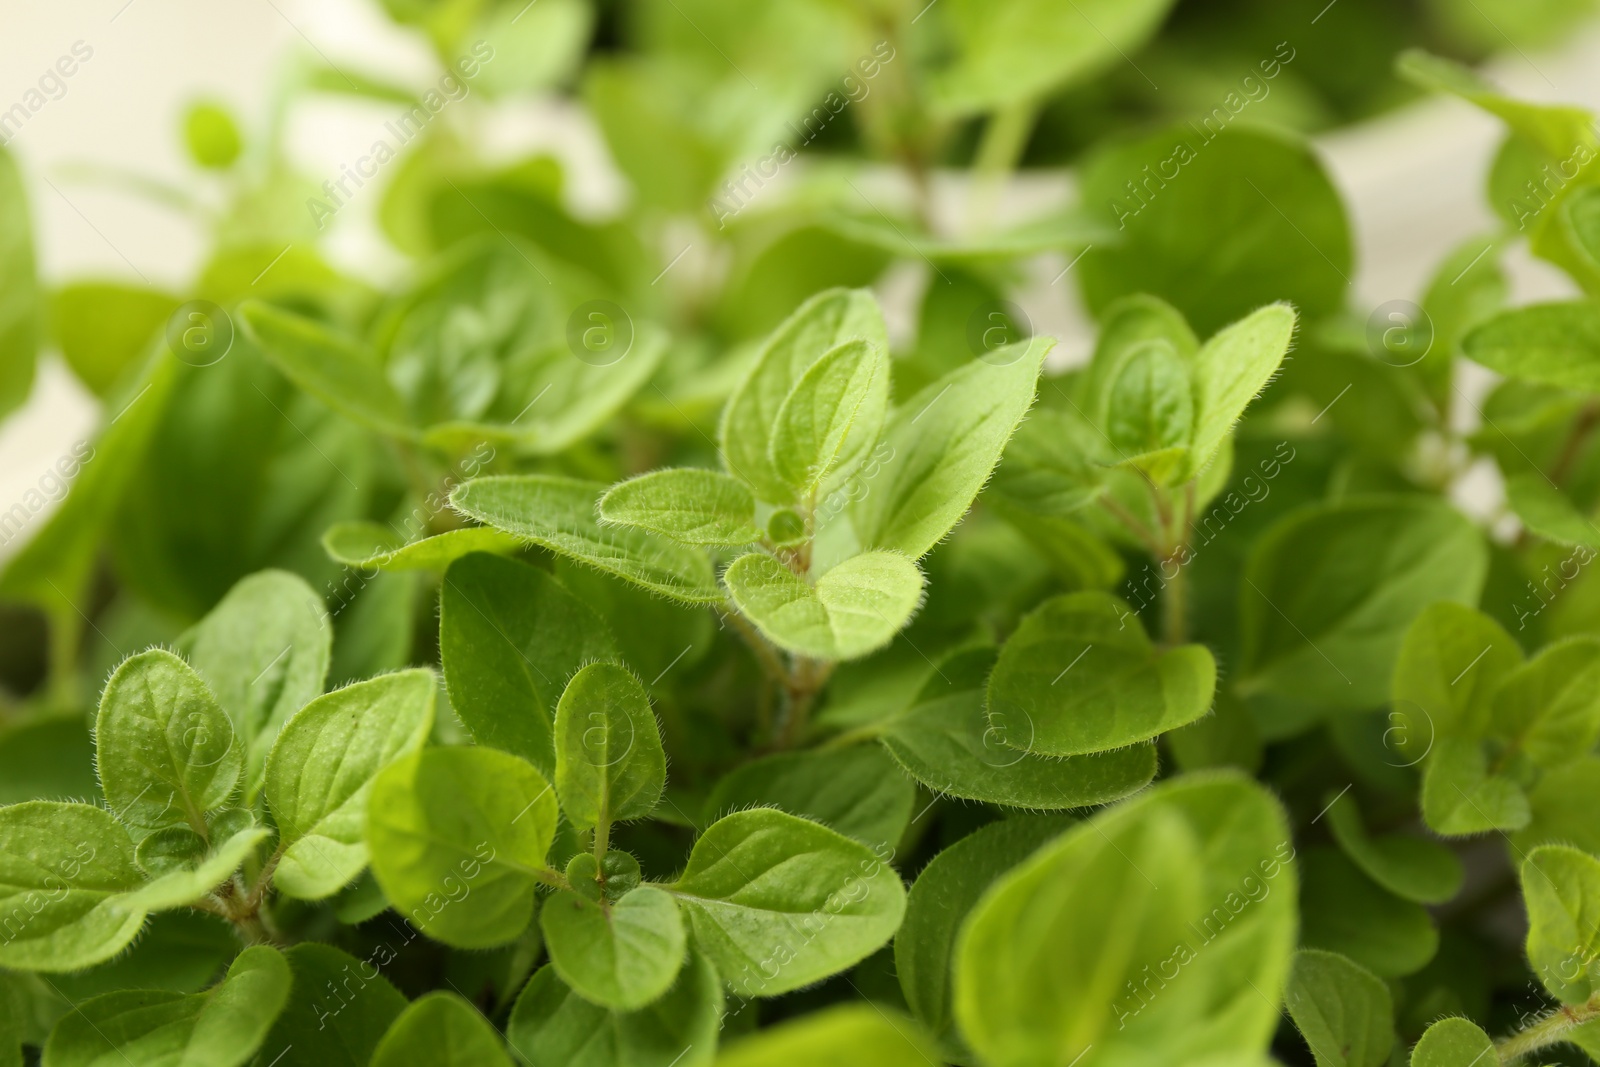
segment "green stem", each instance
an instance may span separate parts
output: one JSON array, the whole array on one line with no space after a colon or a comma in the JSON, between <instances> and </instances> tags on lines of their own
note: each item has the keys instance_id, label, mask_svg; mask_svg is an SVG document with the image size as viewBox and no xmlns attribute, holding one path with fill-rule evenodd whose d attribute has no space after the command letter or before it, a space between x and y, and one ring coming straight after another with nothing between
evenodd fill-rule
<instances>
[{"instance_id":1,"label":"green stem","mask_svg":"<svg viewBox=\"0 0 1600 1067\"><path fill-rule=\"evenodd\" d=\"M1576 1007L1562 1006L1520 1032L1495 1043L1501 1064L1511 1064L1526 1055L1565 1040L1568 1031L1600 1017L1600 993L1584 1004Z\"/></svg>"},{"instance_id":2,"label":"green stem","mask_svg":"<svg viewBox=\"0 0 1600 1067\"><path fill-rule=\"evenodd\" d=\"M1025 149L1038 115L1038 101L1026 99L1011 104L992 114L986 124L973 166L973 200L969 218L969 227L974 233L987 229L997 206L1002 184L1015 168Z\"/></svg>"}]
</instances>

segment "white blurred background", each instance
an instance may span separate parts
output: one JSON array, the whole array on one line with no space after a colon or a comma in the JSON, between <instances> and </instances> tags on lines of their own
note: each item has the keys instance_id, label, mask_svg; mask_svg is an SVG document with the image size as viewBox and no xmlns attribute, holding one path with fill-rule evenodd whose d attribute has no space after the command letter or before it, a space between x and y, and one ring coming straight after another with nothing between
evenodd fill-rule
<instances>
[{"instance_id":1,"label":"white blurred background","mask_svg":"<svg viewBox=\"0 0 1600 1067\"><path fill-rule=\"evenodd\" d=\"M372 0L77 0L65 4L0 0L0 113L22 98L63 55L93 50L59 91L8 140L32 195L40 273L48 283L84 277L127 278L178 288L192 275L204 250L203 235L187 217L113 186L69 180L73 165L91 163L186 185L195 173L183 154L178 123L184 105L199 96L218 98L234 110L247 130L265 117L274 80L296 51L356 70L421 85L437 75L425 42L386 20ZM1457 242L1495 225L1482 195L1486 167L1501 135L1498 122L1455 100L1434 98L1317 140L1349 208L1356 233L1357 263L1352 304L1359 311L1394 298L1415 298L1440 257ZM14 499L95 423L99 406L55 359L45 358L28 404L0 425L0 499ZM543 145L564 159L570 175L575 211L602 211L624 194L595 135L576 108L520 105L488 134L505 140L507 151ZM1600 28L1590 28L1549 51L1511 51L1490 65L1489 74L1517 96L1600 109ZM297 111L288 132L292 152L307 174L332 174L370 142L388 114L382 107L324 97ZM397 269L371 218L382 191L368 187L340 215L329 254L335 261L369 274ZM1070 285L1040 285L1021 300L1037 331L1061 336L1065 352L1087 351L1089 329ZM1565 295L1571 286L1554 270L1518 252L1510 257L1514 303Z\"/></svg>"}]
</instances>

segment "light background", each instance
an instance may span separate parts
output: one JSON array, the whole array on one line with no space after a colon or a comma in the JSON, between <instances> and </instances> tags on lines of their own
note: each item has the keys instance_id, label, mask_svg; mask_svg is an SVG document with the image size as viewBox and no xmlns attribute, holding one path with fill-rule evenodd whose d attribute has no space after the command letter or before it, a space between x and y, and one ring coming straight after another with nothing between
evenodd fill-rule
<instances>
[{"instance_id":1,"label":"light background","mask_svg":"<svg viewBox=\"0 0 1600 1067\"><path fill-rule=\"evenodd\" d=\"M139 279L178 288L193 274L204 251L202 232L184 216L116 188L68 180L72 165L90 163L193 186L198 175L182 154L177 120L185 103L202 94L224 100L250 127L264 118L286 59L304 56L422 86L435 76L429 50L418 37L389 23L371 0L0 0L0 113L11 107L78 41L94 52L10 141L31 193L41 274L51 283L88 276ZM1351 305L1362 312L1390 299L1414 299L1441 256L1455 243L1495 225L1481 193L1487 164L1500 136L1500 124L1459 101L1432 98L1375 121L1316 139L1353 218L1358 258ZM0 509L20 496L96 425L98 405L54 358L46 358L28 404L0 425ZM571 105L549 102L506 105L483 132L506 155L541 145L562 157L568 168L574 211L600 213L627 195L591 126ZM1517 96L1600 108L1600 29L1591 28L1547 52L1510 52L1489 66L1490 75ZM291 152L307 174L331 176L372 142L392 107L322 98L296 110L288 129ZM1063 265L1043 264L1021 301L1037 332L1057 335L1068 358L1087 351L1092 334L1069 282L1049 283ZM370 184L340 214L327 251L335 261L379 278L400 270L371 222L382 189ZM1516 304L1570 293L1564 277L1519 250L1509 258ZM1009 189L1004 211L1059 192L1060 179L1028 178ZM1459 494L1476 512L1493 505L1496 489L1488 475L1468 481ZM942 202L958 206L963 190L944 182ZM892 304L900 287L885 286L891 319L902 318Z\"/></svg>"}]
</instances>

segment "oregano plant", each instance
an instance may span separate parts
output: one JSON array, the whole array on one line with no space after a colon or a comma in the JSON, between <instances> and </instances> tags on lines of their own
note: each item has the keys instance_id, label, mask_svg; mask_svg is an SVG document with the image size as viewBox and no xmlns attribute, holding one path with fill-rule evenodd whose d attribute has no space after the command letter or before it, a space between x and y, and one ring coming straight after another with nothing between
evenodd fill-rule
<instances>
[{"instance_id":1,"label":"oregano plant","mask_svg":"<svg viewBox=\"0 0 1600 1067\"><path fill-rule=\"evenodd\" d=\"M40 276L25 147L0 148L0 412L25 402L39 357L61 360L103 416L0 521L0 1024L0 1067L920 1067L1476 1067L1600 1062L1600 460L1600 143L1587 110L1511 98L1476 72L1478 3L1177 6L1170 0L717 3L382 2L383 12L438 61L428 85L299 57L260 127L208 98L182 117L190 183L132 182L211 224L202 263L182 286ZM1355 294L1352 226L1312 125L1358 120L1411 94L1443 92L1505 124L1487 182L1494 226L1447 253L1426 285L1372 310ZM400 112L405 152L373 150L319 188L283 131L332 97ZM603 209L571 193L605 181L559 152L508 149L504 131L555 112L581 117L623 197ZM1572 299L1508 307L1513 251L1566 273ZM389 262L362 270L323 230L347 225L366 196ZM1058 340L1033 327L1072 290L1085 327ZM1047 205L1017 173L1074 181Z\"/></svg>"}]
</instances>

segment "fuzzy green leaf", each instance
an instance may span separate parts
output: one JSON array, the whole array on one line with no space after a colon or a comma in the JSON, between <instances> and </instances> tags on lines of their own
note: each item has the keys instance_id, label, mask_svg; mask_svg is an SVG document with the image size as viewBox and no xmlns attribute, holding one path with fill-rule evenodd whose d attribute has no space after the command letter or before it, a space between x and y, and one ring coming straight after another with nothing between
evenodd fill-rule
<instances>
[{"instance_id":1,"label":"fuzzy green leaf","mask_svg":"<svg viewBox=\"0 0 1600 1067\"><path fill-rule=\"evenodd\" d=\"M1522 651L1513 638L1496 622L1470 606L1440 602L1423 610L1406 633L1396 665L1392 687L1393 705L1391 743L1405 755L1419 761L1438 737L1481 737L1488 727L1492 698L1502 679L1522 662Z\"/></svg>"},{"instance_id":2,"label":"fuzzy green leaf","mask_svg":"<svg viewBox=\"0 0 1600 1067\"><path fill-rule=\"evenodd\" d=\"M1271 304L1218 331L1201 346L1194 360L1194 427L1190 448L1190 465L1186 473L1192 478L1210 464L1251 401L1273 378L1286 355L1296 327L1296 314L1288 304Z\"/></svg>"},{"instance_id":3,"label":"fuzzy green leaf","mask_svg":"<svg viewBox=\"0 0 1600 1067\"><path fill-rule=\"evenodd\" d=\"M524 538L560 554L642 586L661 595L691 603L713 603L722 600L709 559L701 551L663 539L645 531L621 527L601 527L596 516L596 502L607 489L601 484L548 475L482 477L466 483L451 493L452 506L474 519Z\"/></svg>"},{"instance_id":4,"label":"fuzzy green leaf","mask_svg":"<svg viewBox=\"0 0 1600 1067\"><path fill-rule=\"evenodd\" d=\"M1102 592L1083 592L1052 598L1026 616L1002 649L988 684L989 722L1004 730L1007 745L1045 756L1074 756L1122 748L1195 721L1211 707L1217 668L1207 648L1192 644L1160 652L1153 646L1138 619L1122 600Z\"/></svg>"},{"instance_id":5,"label":"fuzzy green leaf","mask_svg":"<svg viewBox=\"0 0 1600 1067\"><path fill-rule=\"evenodd\" d=\"M769 446L772 469L789 488L792 499L804 501L841 483L858 469L877 440L887 414L890 378L888 350L884 345L858 340L843 344L818 359L796 383L778 411ZM847 442L855 449L847 453Z\"/></svg>"},{"instance_id":6,"label":"fuzzy green leaf","mask_svg":"<svg viewBox=\"0 0 1600 1067\"><path fill-rule=\"evenodd\" d=\"M897 874L866 847L822 826L768 808L730 814L707 829L696 841L680 880L668 887L688 914L698 947L706 953L733 992L746 996L773 996L805 986L858 962L888 941L904 913L905 890Z\"/></svg>"},{"instance_id":7,"label":"fuzzy green leaf","mask_svg":"<svg viewBox=\"0 0 1600 1067\"><path fill-rule=\"evenodd\" d=\"M693 952L669 991L649 1005L635 1012L617 1012L595 1005L575 994L549 965L536 973L519 996L506 1028L509 1043L533 1067L707 1067L711 1064L722 1019L723 992L714 968L701 956Z\"/></svg>"},{"instance_id":8,"label":"fuzzy green leaf","mask_svg":"<svg viewBox=\"0 0 1600 1067\"><path fill-rule=\"evenodd\" d=\"M755 552L741 557L728 567L723 578L733 602L769 640L788 651L824 660L855 659L888 644L920 605L924 579L914 561L894 551L872 551L853 556L825 572L812 586L771 555Z\"/></svg>"},{"instance_id":9,"label":"fuzzy green leaf","mask_svg":"<svg viewBox=\"0 0 1600 1067\"><path fill-rule=\"evenodd\" d=\"M1123 361L1107 392L1105 426L1110 446L1124 464L1131 465L1162 485L1183 466L1194 425L1195 413L1189 367L1168 344L1154 340L1139 347Z\"/></svg>"},{"instance_id":10,"label":"fuzzy green leaf","mask_svg":"<svg viewBox=\"0 0 1600 1067\"><path fill-rule=\"evenodd\" d=\"M396 1018L371 1055L370 1067L410 1067L417 1064L427 1064L436 1067L512 1067L512 1062L496 1030L474 1006L453 992L436 991L424 995L413 1002Z\"/></svg>"},{"instance_id":11,"label":"fuzzy green leaf","mask_svg":"<svg viewBox=\"0 0 1600 1067\"><path fill-rule=\"evenodd\" d=\"M994 722L985 713L984 679L990 672L995 657L991 649L977 649L947 657L909 705L885 724L881 742L907 772L935 792L1015 807L1058 810L1104 803L1129 795L1149 783L1156 771L1156 752L1151 744L1137 744L1116 750L1062 759L1045 757L1025 750L1026 736L1014 738L1009 723Z\"/></svg>"},{"instance_id":12,"label":"fuzzy green leaf","mask_svg":"<svg viewBox=\"0 0 1600 1067\"><path fill-rule=\"evenodd\" d=\"M432 726L437 680L432 670L418 669L384 675L319 697L294 716L281 732L266 766L265 794L278 827L283 854L273 876L274 886L289 896L316 900L330 895L354 879L367 864L365 833L367 798L375 775L396 758L423 745Z\"/></svg>"},{"instance_id":13,"label":"fuzzy green leaf","mask_svg":"<svg viewBox=\"0 0 1600 1067\"><path fill-rule=\"evenodd\" d=\"M555 722L555 784L564 814L578 830L646 817L659 801L666 781L666 763L657 723L644 686L631 672L615 664L599 663L586 666L573 676L559 700Z\"/></svg>"},{"instance_id":14,"label":"fuzzy green leaf","mask_svg":"<svg viewBox=\"0 0 1600 1067\"><path fill-rule=\"evenodd\" d=\"M1545 845L1528 854L1521 867L1521 884L1528 915L1527 954L1531 967L1546 989L1565 1004L1580 1005L1600 991L1600 859L1576 848L1560 845Z\"/></svg>"},{"instance_id":15,"label":"fuzzy green leaf","mask_svg":"<svg viewBox=\"0 0 1600 1067\"><path fill-rule=\"evenodd\" d=\"M1527 797L1519 785L1509 778L1491 771L1487 756L1478 742L1470 739L1445 737L1436 742L1425 766L1421 792L1421 806L1425 821L1431 830L1444 836L1464 836L1495 830L1515 830L1527 825L1531 816Z\"/></svg>"},{"instance_id":16,"label":"fuzzy green leaf","mask_svg":"<svg viewBox=\"0 0 1600 1067\"><path fill-rule=\"evenodd\" d=\"M1553 767L1574 760L1593 750L1600 735L1600 638L1569 638L1546 646L1537 656L1508 673L1493 694L1489 736L1505 745L1497 760L1504 763L1512 753L1522 753L1541 767Z\"/></svg>"},{"instance_id":17,"label":"fuzzy green leaf","mask_svg":"<svg viewBox=\"0 0 1600 1067\"><path fill-rule=\"evenodd\" d=\"M416 435L402 398L393 388L373 355L359 344L306 317L255 301L246 301L237 311L246 331L279 370L296 385L340 413L369 428L395 437L410 438Z\"/></svg>"},{"instance_id":18,"label":"fuzzy green leaf","mask_svg":"<svg viewBox=\"0 0 1600 1067\"><path fill-rule=\"evenodd\" d=\"M96 761L106 801L137 837L170 826L187 826L203 835L208 814L227 804L238 786L244 756L233 726L200 676L181 659L165 650L153 649L128 659L114 671L103 692L96 721Z\"/></svg>"},{"instance_id":19,"label":"fuzzy green leaf","mask_svg":"<svg viewBox=\"0 0 1600 1067\"><path fill-rule=\"evenodd\" d=\"M0 966L22 970L77 970L109 959L131 942L144 924L145 911L127 905L125 895L146 881L134 860L134 849L126 830L104 809L90 805L45 801L28 801L0 808Z\"/></svg>"},{"instance_id":20,"label":"fuzzy green leaf","mask_svg":"<svg viewBox=\"0 0 1600 1067\"><path fill-rule=\"evenodd\" d=\"M887 350L886 328L874 297L866 290L831 289L809 298L769 336L744 379L739 383L724 410L720 433L721 456L727 469L770 503L789 503L792 489L774 464L772 442L779 429L779 414L812 365L847 342L861 340L876 349ZM877 428L864 426L847 435L839 450L848 456L869 450ZM864 445L851 438L868 437Z\"/></svg>"},{"instance_id":21,"label":"fuzzy green leaf","mask_svg":"<svg viewBox=\"0 0 1600 1067\"><path fill-rule=\"evenodd\" d=\"M359 959L326 944L307 942L289 948L284 954L292 974L291 998L261 1045L260 1062L271 1067L367 1067L383 1035L407 1007L407 1001L379 971L379 965L393 958L393 950L386 945Z\"/></svg>"},{"instance_id":22,"label":"fuzzy green leaf","mask_svg":"<svg viewBox=\"0 0 1600 1067\"><path fill-rule=\"evenodd\" d=\"M1296 953L1285 999L1290 1016L1311 1050L1319 1067L1378 1067L1387 1063L1395 1040L1393 1003L1388 987L1375 975L1340 954L1314 949L1303 949Z\"/></svg>"},{"instance_id":23,"label":"fuzzy green leaf","mask_svg":"<svg viewBox=\"0 0 1600 1067\"><path fill-rule=\"evenodd\" d=\"M1484 1064L1493 1065L1498 1057L1492 1041L1484 1031L1468 1020L1460 1017L1443 1018L1430 1025L1411 1052L1410 1067L1477 1067Z\"/></svg>"},{"instance_id":24,"label":"fuzzy green leaf","mask_svg":"<svg viewBox=\"0 0 1600 1067\"><path fill-rule=\"evenodd\" d=\"M740 809L768 806L820 823L869 846L895 847L913 813L916 788L879 745L858 745L839 750L818 750L778 753L758 758L725 775L713 789L704 807L707 822Z\"/></svg>"},{"instance_id":25,"label":"fuzzy green leaf","mask_svg":"<svg viewBox=\"0 0 1600 1067\"><path fill-rule=\"evenodd\" d=\"M442 573L457 559L474 552L510 555L521 549L523 543L519 538L487 527L470 527L453 530L409 542L391 526L369 521L348 521L331 526L322 537L322 544L329 557L345 566L392 571L424 570Z\"/></svg>"},{"instance_id":26,"label":"fuzzy green leaf","mask_svg":"<svg viewBox=\"0 0 1600 1067\"><path fill-rule=\"evenodd\" d=\"M233 833L206 851L203 840L195 841L202 848L192 860L154 868L148 858L148 846L164 835L192 836L194 832L185 827L172 827L149 836L140 844L136 857L156 878L124 897L123 906L152 912L180 907L193 903L230 878L271 834L266 827L249 826Z\"/></svg>"},{"instance_id":27,"label":"fuzzy green leaf","mask_svg":"<svg viewBox=\"0 0 1600 1067\"><path fill-rule=\"evenodd\" d=\"M904 997L916 1016L941 1042L958 1040L954 1031L952 961L957 935L968 914L991 884L1050 840L1070 829L1073 822L1063 817L1041 818L1013 817L980 828L935 856L919 875L908 896L906 914L894 942L895 969Z\"/></svg>"},{"instance_id":28,"label":"fuzzy green leaf","mask_svg":"<svg viewBox=\"0 0 1600 1067\"><path fill-rule=\"evenodd\" d=\"M1084 1067L1137 1057L1151 1062L1196 1063L1211 1055L1249 1056L1265 1052L1279 1021L1276 997L1287 977L1295 938L1295 876L1286 817L1270 794L1248 779L1230 774L1205 774L1166 782L1068 832L990 887L968 918L957 945L955 1012L966 1041L985 1063L998 1067L1070 1062L1079 1056Z\"/></svg>"},{"instance_id":29,"label":"fuzzy green leaf","mask_svg":"<svg viewBox=\"0 0 1600 1067\"><path fill-rule=\"evenodd\" d=\"M609 903L597 902L570 890L560 890L541 908L540 925L552 965L566 984L592 1003L623 1012L638 1010L659 998L671 987L683 962L687 942L683 919L671 894L654 885L641 885Z\"/></svg>"},{"instance_id":30,"label":"fuzzy green leaf","mask_svg":"<svg viewBox=\"0 0 1600 1067\"><path fill-rule=\"evenodd\" d=\"M1439 904L1454 898L1464 880L1464 868L1454 852L1437 842L1406 834L1389 834L1374 838L1368 835L1355 800L1346 794L1333 800L1323 814L1335 839L1348 858L1377 883L1402 898L1424 904Z\"/></svg>"},{"instance_id":31,"label":"fuzzy green leaf","mask_svg":"<svg viewBox=\"0 0 1600 1067\"><path fill-rule=\"evenodd\" d=\"M554 835L558 812L552 788L533 766L512 755L485 748L431 748L393 762L372 781L368 804L367 840L373 872L392 906L428 936L458 948L486 948L510 942L525 930L533 914L534 888Z\"/></svg>"},{"instance_id":32,"label":"fuzzy green leaf","mask_svg":"<svg viewBox=\"0 0 1600 1067\"><path fill-rule=\"evenodd\" d=\"M132 990L109 993L81 1003L55 1027L44 1050L44 1062L52 1067L121 1067L132 1062L144 1067L189 1067L192 1063L213 1067L238 1067L250 1061L289 998L292 974L284 956L272 947L254 946L237 955L220 984L202 993L188 994L149 990Z\"/></svg>"},{"instance_id":33,"label":"fuzzy green leaf","mask_svg":"<svg viewBox=\"0 0 1600 1067\"><path fill-rule=\"evenodd\" d=\"M1362 709L1378 705L1389 697L1389 683L1406 629L1423 609L1435 601L1476 602L1487 571L1487 552L1479 529L1445 502L1417 497L1373 497L1307 507L1285 517L1256 542L1245 568L1241 590L1242 672L1247 691L1265 691L1332 708Z\"/></svg>"},{"instance_id":34,"label":"fuzzy green leaf","mask_svg":"<svg viewBox=\"0 0 1600 1067\"><path fill-rule=\"evenodd\" d=\"M923 389L894 413L884 434L891 455L865 484L852 516L859 541L866 547L899 551L914 559L923 556L960 521L998 463L1008 441L1033 402L1040 368L1054 342L1043 337L1005 347L956 369Z\"/></svg>"},{"instance_id":35,"label":"fuzzy green leaf","mask_svg":"<svg viewBox=\"0 0 1600 1067\"><path fill-rule=\"evenodd\" d=\"M688 545L744 545L760 540L764 533L755 522L755 500L748 486L739 480L716 471L682 468L652 472L625 481L607 490L598 503L601 522L636 527Z\"/></svg>"},{"instance_id":36,"label":"fuzzy green leaf","mask_svg":"<svg viewBox=\"0 0 1600 1067\"><path fill-rule=\"evenodd\" d=\"M1397 977L1413 973L1427 964L1437 950L1440 935L1424 907L1397 897L1366 876L1336 849L1320 847L1306 850L1301 857L1303 881L1301 895L1302 945L1339 952L1382 977Z\"/></svg>"},{"instance_id":37,"label":"fuzzy green leaf","mask_svg":"<svg viewBox=\"0 0 1600 1067\"><path fill-rule=\"evenodd\" d=\"M305 580L288 572L268 570L242 578L204 619L180 639L179 647L210 688L232 722L247 751L247 790L254 793L275 737L289 717L322 692L329 669L333 628L321 598Z\"/></svg>"},{"instance_id":38,"label":"fuzzy green leaf","mask_svg":"<svg viewBox=\"0 0 1600 1067\"><path fill-rule=\"evenodd\" d=\"M610 631L593 610L544 570L519 562L481 554L468 556L451 565L444 578L440 604L440 654L452 707L478 742L524 757L549 778L555 775L554 722L558 701L570 678L586 663L617 660L618 652Z\"/></svg>"}]
</instances>

